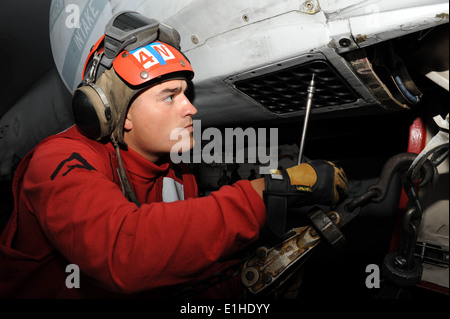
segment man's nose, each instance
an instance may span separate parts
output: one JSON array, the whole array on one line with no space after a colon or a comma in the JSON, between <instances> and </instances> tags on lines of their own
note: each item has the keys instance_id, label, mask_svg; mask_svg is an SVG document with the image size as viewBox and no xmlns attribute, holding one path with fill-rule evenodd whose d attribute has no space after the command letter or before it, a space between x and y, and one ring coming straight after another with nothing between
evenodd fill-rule
<instances>
[{"instance_id":1,"label":"man's nose","mask_svg":"<svg viewBox=\"0 0 450 319\"><path fill-rule=\"evenodd\" d=\"M181 102L183 106L183 112L185 116L192 116L196 114L198 112L196 108L190 101L186 96L184 96L184 100Z\"/></svg>"}]
</instances>

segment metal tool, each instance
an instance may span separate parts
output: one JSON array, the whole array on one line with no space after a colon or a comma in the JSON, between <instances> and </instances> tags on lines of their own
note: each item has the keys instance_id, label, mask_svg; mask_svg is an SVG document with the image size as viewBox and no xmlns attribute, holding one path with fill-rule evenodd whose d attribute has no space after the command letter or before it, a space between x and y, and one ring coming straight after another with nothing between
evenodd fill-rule
<instances>
[{"instance_id":1,"label":"metal tool","mask_svg":"<svg viewBox=\"0 0 450 319\"><path fill-rule=\"evenodd\" d=\"M304 121L303 130L300 144L298 160L298 164L301 164L303 155L303 152L306 134L310 113L312 103L312 99L314 95L315 91L315 75L313 72L312 78L307 90L308 94L307 99L306 111Z\"/></svg>"},{"instance_id":2,"label":"metal tool","mask_svg":"<svg viewBox=\"0 0 450 319\"><path fill-rule=\"evenodd\" d=\"M323 238L335 248L341 247L345 241L340 229L359 214L360 208L367 204L380 202L385 199L392 179L397 172L405 173L417 155L410 153L401 153L388 160L382 170L378 183L368 188L362 195L352 198L348 198L334 209L326 213L320 207L315 207L306 214L312 225L291 229L281 240L271 247L262 246L248 259L244 265L241 277L243 284L254 294L273 292L289 279L302 265ZM423 186L431 181L435 170L429 161L425 161L421 169L422 182L418 185Z\"/></svg>"}]
</instances>

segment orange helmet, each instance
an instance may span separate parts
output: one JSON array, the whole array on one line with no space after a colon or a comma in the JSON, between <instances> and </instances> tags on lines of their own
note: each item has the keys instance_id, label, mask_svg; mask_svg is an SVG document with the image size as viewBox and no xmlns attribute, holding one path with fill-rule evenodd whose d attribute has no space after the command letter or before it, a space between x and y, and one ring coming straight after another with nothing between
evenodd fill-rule
<instances>
[{"instance_id":1,"label":"orange helmet","mask_svg":"<svg viewBox=\"0 0 450 319\"><path fill-rule=\"evenodd\" d=\"M182 72L188 80L191 80L194 74L192 67L186 57L179 51L167 44L160 42L153 42L142 47L129 51L125 51L117 56L113 63L113 67L119 76L130 85L139 86L152 80L159 78L167 74Z\"/></svg>"},{"instance_id":2,"label":"orange helmet","mask_svg":"<svg viewBox=\"0 0 450 319\"><path fill-rule=\"evenodd\" d=\"M190 62L179 50L180 37L177 31L169 26L135 12L126 11L119 13L112 17L105 29L105 33L92 48L88 56L83 72L83 80L75 91L72 100L72 107L76 124L80 131L88 137L99 140L108 137L123 145L127 145L123 139L123 126L129 105L137 94L155 84L175 78L182 78L188 81L192 79L194 75Z\"/></svg>"}]
</instances>

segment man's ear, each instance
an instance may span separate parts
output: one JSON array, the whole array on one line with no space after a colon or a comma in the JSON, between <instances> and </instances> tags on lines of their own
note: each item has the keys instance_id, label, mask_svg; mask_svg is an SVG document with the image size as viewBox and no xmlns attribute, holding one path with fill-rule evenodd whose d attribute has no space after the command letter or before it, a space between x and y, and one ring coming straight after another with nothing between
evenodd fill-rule
<instances>
[{"instance_id":1,"label":"man's ear","mask_svg":"<svg viewBox=\"0 0 450 319\"><path fill-rule=\"evenodd\" d=\"M126 131L130 131L132 128L133 127L131 118L130 113L131 112L128 112L126 118L124 122L124 128Z\"/></svg>"}]
</instances>

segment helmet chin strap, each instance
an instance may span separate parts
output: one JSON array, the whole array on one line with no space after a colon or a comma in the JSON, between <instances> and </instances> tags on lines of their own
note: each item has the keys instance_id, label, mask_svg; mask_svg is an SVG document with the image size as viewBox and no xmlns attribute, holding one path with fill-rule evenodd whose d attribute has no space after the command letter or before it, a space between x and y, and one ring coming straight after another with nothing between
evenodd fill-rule
<instances>
[{"instance_id":1,"label":"helmet chin strap","mask_svg":"<svg viewBox=\"0 0 450 319\"><path fill-rule=\"evenodd\" d=\"M120 152L120 148L116 139L113 134L112 136L111 134L111 140L114 147L116 151L117 159L118 157L119 171L120 175L124 189L129 200L136 204L139 208L141 206L140 202L139 202L135 193L132 188L125 171Z\"/></svg>"}]
</instances>

